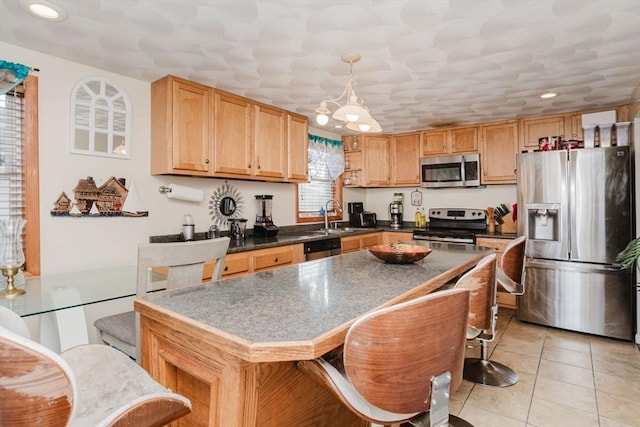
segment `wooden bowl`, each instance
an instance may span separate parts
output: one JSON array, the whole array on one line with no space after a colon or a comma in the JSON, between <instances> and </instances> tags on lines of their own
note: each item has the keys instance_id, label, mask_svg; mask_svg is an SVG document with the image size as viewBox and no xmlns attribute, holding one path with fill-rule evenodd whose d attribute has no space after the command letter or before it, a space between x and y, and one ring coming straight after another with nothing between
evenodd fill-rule
<instances>
[{"instance_id":1,"label":"wooden bowl","mask_svg":"<svg viewBox=\"0 0 640 427\"><path fill-rule=\"evenodd\" d=\"M378 258L388 263L399 264L406 264L415 262L421 260L431 253L432 249L423 246L398 243L394 244L387 244L377 245L367 248L371 253Z\"/></svg>"}]
</instances>

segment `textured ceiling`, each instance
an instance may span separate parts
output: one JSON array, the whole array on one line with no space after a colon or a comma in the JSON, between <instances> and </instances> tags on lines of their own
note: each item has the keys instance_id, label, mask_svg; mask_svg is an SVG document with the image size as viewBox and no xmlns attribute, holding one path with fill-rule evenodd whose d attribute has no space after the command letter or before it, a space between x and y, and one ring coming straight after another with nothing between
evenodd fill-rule
<instances>
[{"instance_id":1,"label":"textured ceiling","mask_svg":"<svg viewBox=\"0 0 640 427\"><path fill-rule=\"evenodd\" d=\"M19 6L18 0L0 0L0 41L151 82L170 73L309 116L313 124L319 101L340 95L347 82L348 66L339 59L345 52L358 52L363 58L353 66L357 92L387 134L454 124L475 123L631 103L640 83L640 0L220 0L216 1L174 0L49 0L65 9L69 18L62 22L46 22L32 17ZM560 95L550 100L540 100L539 95L550 90ZM332 129L336 122L330 121L326 130L347 134L352 131Z\"/></svg>"}]
</instances>

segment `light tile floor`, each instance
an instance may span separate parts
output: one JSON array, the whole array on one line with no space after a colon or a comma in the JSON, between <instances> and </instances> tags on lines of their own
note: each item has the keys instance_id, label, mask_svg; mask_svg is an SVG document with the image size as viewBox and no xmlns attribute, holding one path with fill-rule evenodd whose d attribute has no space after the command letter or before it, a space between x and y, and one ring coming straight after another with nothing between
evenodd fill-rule
<instances>
[{"instance_id":1,"label":"light tile floor","mask_svg":"<svg viewBox=\"0 0 640 427\"><path fill-rule=\"evenodd\" d=\"M512 426L529 427L557 426L568 427L580 427L601 426L605 427L640 426L640 352L634 343L566 331L517 321L514 312L500 309L497 338L490 344L490 359L504 364L514 369L519 375L519 382L513 386L502 388L483 386L464 381L461 387L451 398L450 411L478 427ZM479 357L479 349L467 350L467 357Z\"/></svg>"}]
</instances>

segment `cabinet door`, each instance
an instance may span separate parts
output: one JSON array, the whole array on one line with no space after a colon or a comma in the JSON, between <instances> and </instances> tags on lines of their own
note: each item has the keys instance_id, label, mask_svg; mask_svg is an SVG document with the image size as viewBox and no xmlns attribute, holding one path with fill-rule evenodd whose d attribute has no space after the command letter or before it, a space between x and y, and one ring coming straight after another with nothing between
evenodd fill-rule
<instances>
[{"instance_id":1,"label":"cabinet door","mask_svg":"<svg viewBox=\"0 0 640 427\"><path fill-rule=\"evenodd\" d=\"M516 155L518 147L518 126L517 122L486 125L481 126L482 139L480 157L482 172L481 180L483 184L516 183Z\"/></svg>"},{"instance_id":2,"label":"cabinet door","mask_svg":"<svg viewBox=\"0 0 640 427\"><path fill-rule=\"evenodd\" d=\"M442 155L447 154L448 150L448 131L444 130L437 130L433 131L426 131L422 133L422 156L431 156Z\"/></svg>"},{"instance_id":3,"label":"cabinet door","mask_svg":"<svg viewBox=\"0 0 640 427\"><path fill-rule=\"evenodd\" d=\"M253 264L253 271L259 271L285 265L294 264L294 251L297 247L295 244L290 246L286 246L266 249L258 250L252 252Z\"/></svg>"},{"instance_id":4,"label":"cabinet door","mask_svg":"<svg viewBox=\"0 0 640 427\"><path fill-rule=\"evenodd\" d=\"M390 138L387 136L367 136L365 139L364 154L364 186L388 186L390 183L390 160L389 156L390 146Z\"/></svg>"},{"instance_id":5,"label":"cabinet door","mask_svg":"<svg viewBox=\"0 0 640 427\"><path fill-rule=\"evenodd\" d=\"M420 133L410 133L412 134L396 135L391 140L391 184L395 186L416 186L420 185L420 180L419 176L420 168L419 164L421 135Z\"/></svg>"},{"instance_id":6,"label":"cabinet door","mask_svg":"<svg viewBox=\"0 0 640 427\"><path fill-rule=\"evenodd\" d=\"M213 116L212 89L206 86L184 80L172 76L168 76L153 83L151 87L151 174L160 174L167 173L197 175L208 175L213 136Z\"/></svg>"},{"instance_id":7,"label":"cabinet door","mask_svg":"<svg viewBox=\"0 0 640 427\"><path fill-rule=\"evenodd\" d=\"M287 181L306 182L308 179L308 120L305 116L290 114L287 114L287 136L288 162Z\"/></svg>"},{"instance_id":8,"label":"cabinet door","mask_svg":"<svg viewBox=\"0 0 640 427\"><path fill-rule=\"evenodd\" d=\"M242 253L229 254L225 257L223 270L222 275L224 277L231 277L246 274L250 271L249 256L249 252L240 252Z\"/></svg>"},{"instance_id":9,"label":"cabinet door","mask_svg":"<svg viewBox=\"0 0 640 427\"><path fill-rule=\"evenodd\" d=\"M392 244L396 243L407 242L413 240L413 233L407 232L383 232L382 238L383 244Z\"/></svg>"},{"instance_id":10,"label":"cabinet door","mask_svg":"<svg viewBox=\"0 0 640 427\"><path fill-rule=\"evenodd\" d=\"M363 249L380 244L380 233L371 233L373 234L369 234L360 236L360 248Z\"/></svg>"},{"instance_id":11,"label":"cabinet door","mask_svg":"<svg viewBox=\"0 0 640 427\"><path fill-rule=\"evenodd\" d=\"M222 176L229 175L237 175L244 176L251 175L254 166L251 161L252 157L252 128L251 124L252 110L252 105L250 101L244 98L223 92L215 91L215 167L214 172Z\"/></svg>"},{"instance_id":12,"label":"cabinet door","mask_svg":"<svg viewBox=\"0 0 640 427\"><path fill-rule=\"evenodd\" d=\"M351 236L347 237L341 237L341 252L344 253L352 252L360 250L360 236Z\"/></svg>"},{"instance_id":13,"label":"cabinet door","mask_svg":"<svg viewBox=\"0 0 640 427\"><path fill-rule=\"evenodd\" d=\"M550 116L531 119L522 119L522 148L525 149L538 148L539 138L550 136L557 136L564 135L564 116Z\"/></svg>"},{"instance_id":14,"label":"cabinet door","mask_svg":"<svg viewBox=\"0 0 640 427\"><path fill-rule=\"evenodd\" d=\"M478 126L468 127L451 129L450 138L450 152L453 154L458 154L478 151Z\"/></svg>"},{"instance_id":15,"label":"cabinet door","mask_svg":"<svg viewBox=\"0 0 640 427\"><path fill-rule=\"evenodd\" d=\"M256 104L254 114L255 129L254 134L255 166L252 173L256 176L271 178L284 178L286 167L286 158L287 154L286 147L286 114L284 110L271 107L260 104Z\"/></svg>"}]
</instances>

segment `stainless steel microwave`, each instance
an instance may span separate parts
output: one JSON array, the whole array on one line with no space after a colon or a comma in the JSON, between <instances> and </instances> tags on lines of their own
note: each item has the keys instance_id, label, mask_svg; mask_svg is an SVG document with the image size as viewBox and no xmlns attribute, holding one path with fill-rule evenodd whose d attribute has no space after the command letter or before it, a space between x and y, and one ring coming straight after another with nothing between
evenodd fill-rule
<instances>
[{"instance_id":1,"label":"stainless steel microwave","mask_svg":"<svg viewBox=\"0 0 640 427\"><path fill-rule=\"evenodd\" d=\"M457 155L420 158L421 187L429 188L470 187L476 187L480 186L480 165L478 153Z\"/></svg>"}]
</instances>

